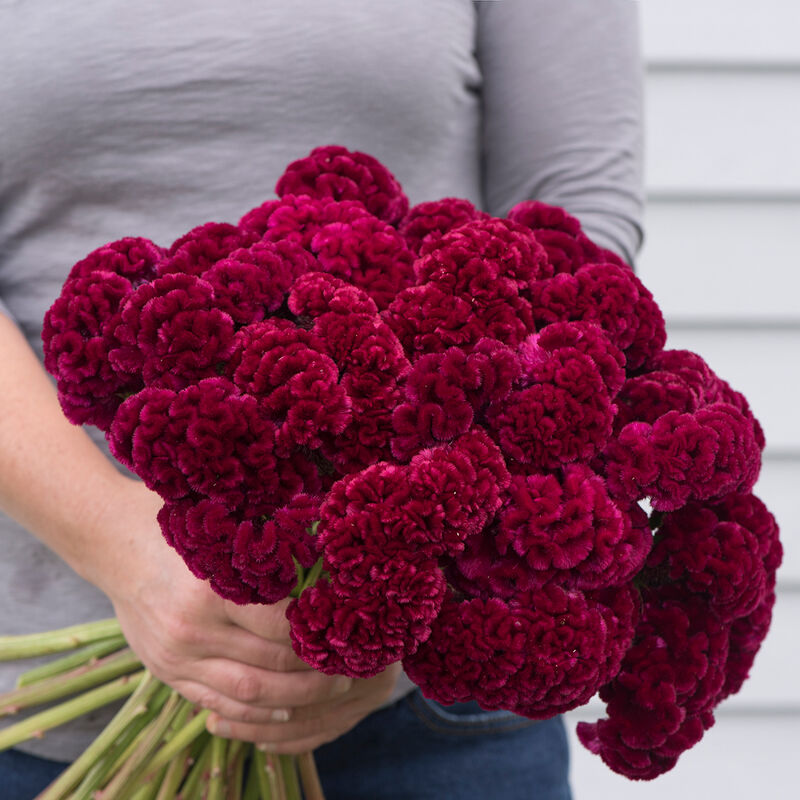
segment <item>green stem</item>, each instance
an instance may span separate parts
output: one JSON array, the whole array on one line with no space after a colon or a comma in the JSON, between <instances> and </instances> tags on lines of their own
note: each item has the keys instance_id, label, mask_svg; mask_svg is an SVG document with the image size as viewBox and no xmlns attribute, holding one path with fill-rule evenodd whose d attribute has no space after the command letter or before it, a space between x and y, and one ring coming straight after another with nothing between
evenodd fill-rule
<instances>
[{"instance_id":1,"label":"green stem","mask_svg":"<svg viewBox=\"0 0 800 800\"><path fill-rule=\"evenodd\" d=\"M161 684L149 703L145 713L128 727L110 754L111 757L99 781L94 788L98 789L104 785L108 785L150 734L153 729L154 722L161 713L167 700L170 696L171 690L168 686ZM95 795L87 795L85 800L89 800Z\"/></svg>"},{"instance_id":2,"label":"green stem","mask_svg":"<svg viewBox=\"0 0 800 800\"><path fill-rule=\"evenodd\" d=\"M17 688L21 688L66 672L117 651L126 646L125 638L120 635L97 641L71 654L47 663L21 674L16 681Z\"/></svg>"},{"instance_id":3,"label":"green stem","mask_svg":"<svg viewBox=\"0 0 800 800\"><path fill-rule=\"evenodd\" d=\"M256 748L254 755L253 762L251 769L255 771L260 796L260 800L281 800L277 792L276 776L273 769L269 769L264 752Z\"/></svg>"},{"instance_id":4,"label":"green stem","mask_svg":"<svg viewBox=\"0 0 800 800\"><path fill-rule=\"evenodd\" d=\"M70 650L97 641L122 634L117 619L108 619L41 633L0 637L0 661L16 660Z\"/></svg>"},{"instance_id":5,"label":"green stem","mask_svg":"<svg viewBox=\"0 0 800 800\"><path fill-rule=\"evenodd\" d=\"M141 740L135 750L125 760L121 768L111 781L99 795L98 800L119 800L129 797L128 787L133 787L149 765L147 759L158 745L171 723L178 708L180 699L176 692L172 692L155 720L145 729L147 733Z\"/></svg>"},{"instance_id":6,"label":"green stem","mask_svg":"<svg viewBox=\"0 0 800 800\"><path fill-rule=\"evenodd\" d=\"M286 788L280 762L276 753L265 752L265 770L276 800L288 800L286 793Z\"/></svg>"},{"instance_id":7,"label":"green stem","mask_svg":"<svg viewBox=\"0 0 800 800\"><path fill-rule=\"evenodd\" d=\"M146 705L141 706L139 715L130 720L122 732L88 771L83 780L69 800L92 800L96 790L110 779L121 767L124 760L130 753L130 749L139 739L145 727L149 725L159 712L166 698L164 692L166 688L154 681L157 690L151 702Z\"/></svg>"},{"instance_id":8,"label":"green stem","mask_svg":"<svg viewBox=\"0 0 800 800\"><path fill-rule=\"evenodd\" d=\"M228 791L228 800L242 800L243 783L244 765L247 754L248 747L252 747L243 742L235 740L230 742L230 746L228 752L227 775Z\"/></svg>"},{"instance_id":9,"label":"green stem","mask_svg":"<svg viewBox=\"0 0 800 800\"><path fill-rule=\"evenodd\" d=\"M141 667L141 662L131 649L127 649L109 656L93 664L81 666L69 672L0 695L0 718L31 706L44 704L63 697L79 693L132 671Z\"/></svg>"},{"instance_id":10,"label":"green stem","mask_svg":"<svg viewBox=\"0 0 800 800\"><path fill-rule=\"evenodd\" d=\"M180 800L193 800L196 794L202 776L210 761L211 751L210 745L207 742L199 754L193 766L185 783L177 797Z\"/></svg>"},{"instance_id":11,"label":"green stem","mask_svg":"<svg viewBox=\"0 0 800 800\"><path fill-rule=\"evenodd\" d=\"M205 732L205 723L210 711L202 710L195 717L178 732L174 734L166 744L155 754L148 767L153 770L159 769L169 763L177 754Z\"/></svg>"},{"instance_id":12,"label":"green stem","mask_svg":"<svg viewBox=\"0 0 800 800\"><path fill-rule=\"evenodd\" d=\"M294 756L286 755L279 755L278 758L279 765L283 778L287 800L303 800L298 779L296 761Z\"/></svg>"},{"instance_id":13,"label":"green stem","mask_svg":"<svg viewBox=\"0 0 800 800\"><path fill-rule=\"evenodd\" d=\"M305 800L325 800L324 794L312 752L307 752L297 756L297 763L303 790L305 796Z\"/></svg>"},{"instance_id":14,"label":"green stem","mask_svg":"<svg viewBox=\"0 0 800 800\"><path fill-rule=\"evenodd\" d=\"M268 794L263 794L260 790L260 783L258 773L257 749L252 748L250 755L247 772L247 778L244 792L242 800L271 800Z\"/></svg>"},{"instance_id":15,"label":"green stem","mask_svg":"<svg viewBox=\"0 0 800 800\"><path fill-rule=\"evenodd\" d=\"M139 679L138 687L106 727L75 762L63 772L36 800L59 800L80 781L93 765L121 735L132 720L147 711L147 703L159 687L160 683L145 670ZM128 679L133 680L136 676Z\"/></svg>"},{"instance_id":16,"label":"green stem","mask_svg":"<svg viewBox=\"0 0 800 800\"><path fill-rule=\"evenodd\" d=\"M139 781L139 787L131 796L131 800L156 800L156 796L164 777L165 770L161 770L163 771L153 779L148 782L143 784Z\"/></svg>"},{"instance_id":17,"label":"green stem","mask_svg":"<svg viewBox=\"0 0 800 800\"><path fill-rule=\"evenodd\" d=\"M298 581L294 588L290 593L290 597L297 598L305 589L315 585L323 570L323 560L321 556L307 572L302 569L299 564L296 565L298 576Z\"/></svg>"},{"instance_id":18,"label":"green stem","mask_svg":"<svg viewBox=\"0 0 800 800\"><path fill-rule=\"evenodd\" d=\"M190 757L188 746L179 756L172 760L166 772L165 776L158 793L156 800L174 800L180 785L190 764Z\"/></svg>"},{"instance_id":19,"label":"green stem","mask_svg":"<svg viewBox=\"0 0 800 800\"><path fill-rule=\"evenodd\" d=\"M146 672L142 671L131 675L126 675L112 682L51 708L34 715L0 731L0 752L30 738L41 738L46 731L63 724L99 708L110 704L123 697L133 693Z\"/></svg>"},{"instance_id":20,"label":"green stem","mask_svg":"<svg viewBox=\"0 0 800 800\"><path fill-rule=\"evenodd\" d=\"M226 784L225 779L225 764L228 745L228 741L220 737L213 736L211 740L210 778L208 791L206 796L206 800L224 800Z\"/></svg>"}]
</instances>

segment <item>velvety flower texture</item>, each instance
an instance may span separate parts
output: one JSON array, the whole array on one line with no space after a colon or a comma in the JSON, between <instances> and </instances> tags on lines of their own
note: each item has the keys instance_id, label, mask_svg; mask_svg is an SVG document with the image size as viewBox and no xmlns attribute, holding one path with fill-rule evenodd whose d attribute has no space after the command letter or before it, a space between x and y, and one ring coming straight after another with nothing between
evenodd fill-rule
<instances>
[{"instance_id":1,"label":"velvety flower texture","mask_svg":"<svg viewBox=\"0 0 800 800\"><path fill-rule=\"evenodd\" d=\"M730 621L750 614L760 605L766 595L767 572L756 535L746 527L731 521L720 520L712 508L696 504L690 504L679 510L665 515L656 545L648 561L648 568L662 570L671 581L683 583L689 591L704 595L709 606L722 621Z\"/></svg>"},{"instance_id":2,"label":"velvety flower texture","mask_svg":"<svg viewBox=\"0 0 800 800\"><path fill-rule=\"evenodd\" d=\"M158 265L158 274L162 276L173 273L200 275L213 264L240 248L247 248L256 238L249 232L231 224L210 222L196 227L175 241L168 250L165 257Z\"/></svg>"},{"instance_id":3,"label":"velvety flower texture","mask_svg":"<svg viewBox=\"0 0 800 800\"><path fill-rule=\"evenodd\" d=\"M495 598L458 601L449 595L433 627L430 638L415 652L404 659L403 664L407 673L426 695L446 704L476 699L484 708L507 708L529 717L542 718L571 709L586 702L608 676L606 646L616 639L613 649L623 651L632 634L632 604L628 604L627 619L621 619L608 607L586 599L583 594L550 586L536 592L520 595L516 602L508 602ZM620 625L627 627L627 636L620 636Z\"/></svg>"},{"instance_id":4,"label":"velvety flower texture","mask_svg":"<svg viewBox=\"0 0 800 800\"><path fill-rule=\"evenodd\" d=\"M240 525L232 542L231 564L239 573L241 581L252 588L260 603L273 603L288 597L297 582L297 564L305 568L311 568L319 557L317 540L311 532L319 518L320 497L297 493L287 505L275 511L271 519L264 521L252 520Z\"/></svg>"},{"instance_id":5,"label":"velvety flower texture","mask_svg":"<svg viewBox=\"0 0 800 800\"><path fill-rule=\"evenodd\" d=\"M109 432L109 443L115 456L143 479L147 486L157 492L167 501L198 495L217 501L230 510L239 510L251 517L272 512L299 489L291 483L290 470L278 471L285 464L275 458L275 428L258 410L258 403L253 397L240 394L233 384L222 378L210 378L179 391L149 387L127 399L122 405Z\"/></svg>"},{"instance_id":6,"label":"velvety flower texture","mask_svg":"<svg viewBox=\"0 0 800 800\"><path fill-rule=\"evenodd\" d=\"M651 779L673 767L681 753L696 743L714 722L713 710L722 700L740 690L769 627L774 601L775 572L780 565L782 552L775 521L762 502L752 494L731 494L716 505L692 503L676 512L663 515L653 551L639 579L643 585L644 613L632 647L625 654L620 671L599 693L607 703L608 717L592 724L580 723L578 737L593 752L599 754L612 769L633 778Z\"/></svg>"},{"instance_id":7,"label":"velvety flower texture","mask_svg":"<svg viewBox=\"0 0 800 800\"><path fill-rule=\"evenodd\" d=\"M167 250L133 236L102 246L75 265L44 323L45 364L57 378L60 402L71 421L102 426L114 454L165 500L158 519L165 537L195 575L235 603L274 603L305 587L288 607L294 650L322 672L369 678L399 660L427 695L445 703L468 700L540 719L579 706L597 692L607 705L607 718L578 727L581 741L617 772L642 780L663 773L713 724L716 705L743 685L770 624L782 551L775 519L750 491L758 475L765 436L746 400L694 352L665 349L664 320L651 294L620 257L596 245L566 210L533 200L520 203L500 220L455 197L411 207L391 171L367 154L328 145L289 165L277 183L277 197L243 214L238 224L206 223L181 236Z\"/></svg>"},{"instance_id":8,"label":"velvety flower texture","mask_svg":"<svg viewBox=\"0 0 800 800\"><path fill-rule=\"evenodd\" d=\"M438 201L423 202L411 208L400 224L398 228L415 254L419 254L423 242L436 240L451 230L476 219L487 219L489 215L479 210L469 201L459 198L445 198Z\"/></svg>"},{"instance_id":9,"label":"velvety flower texture","mask_svg":"<svg viewBox=\"0 0 800 800\"><path fill-rule=\"evenodd\" d=\"M316 450L322 445L322 433L341 433L350 421L351 405L345 390L340 385L337 364L324 353L322 342L307 331L297 327L290 320L271 319L245 327L236 334L228 367L230 378L237 387L256 399L260 411L275 427L275 447L278 455L287 456L298 446Z\"/></svg>"},{"instance_id":10,"label":"velvety flower texture","mask_svg":"<svg viewBox=\"0 0 800 800\"><path fill-rule=\"evenodd\" d=\"M56 376L60 402L65 415L74 424L92 423L105 431L110 425L125 393L138 388L136 377L116 374L109 362L110 337L109 330L113 330L120 317L119 308L134 290L130 281L115 272L94 271L68 279L59 297L48 311L44 319L43 330L44 359L46 368Z\"/></svg>"},{"instance_id":11,"label":"velvety flower texture","mask_svg":"<svg viewBox=\"0 0 800 800\"><path fill-rule=\"evenodd\" d=\"M527 469L554 469L577 460L589 461L603 449L610 437L615 409L600 370L591 355L559 338L548 340L537 336L527 341L522 349L525 372L518 389L510 394L503 403L489 409L488 424L507 458Z\"/></svg>"},{"instance_id":12,"label":"velvety flower texture","mask_svg":"<svg viewBox=\"0 0 800 800\"><path fill-rule=\"evenodd\" d=\"M45 315L42 335L45 366L57 378L60 403L67 418L75 424L93 424L106 431L125 396L141 387L141 381L138 377L116 373L109 362L109 351L114 345L111 334L119 320L120 307L140 284L153 278L164 251L145 238L127 237L96 249L73 266L58 298Z\"/></svg>"},{"instance_id":13,"label":"velvety flower texture","mask_svg":"<svg viewBox=\"0 0 800 800\"><path fill-rule=\"evenodd\" d=\"M624 427L617 438L610 442L605 454L608 485L614 496L633 502L649 496L655 510L676 510L691 500L719 500L733 492L748 492L754 484L760 471L760 452L753 425L734 407L726 403L715 403L698 410L695 414L670 411L661 416L652 424L633 422Z\"/></svg>"},{"instance_id":14,"label":"velvety flower texture","mask_svg":"<svg viewBox=\"0 0 800 800\"><path fill-rule=\"evenodd\" d=\"M334 200L356 200L361 202L371 214L391 224L399 222L408 211L408 201L400 185L386 167L373 157L362 152L350 151L339 145L314 148L309 156L292 162L278 181L275 192L281 197L287 194L308 195L318 198L330 198Z\"/></svg>"},{"instance_id":15,"label":"velvety flower texture","mask_svg":"<svg viewBox=\"0 0 800 800\"><path fill-rule=\"evenodd\" d=\"M606 701L608 718L592 724L578 723L578 737L589 750L600 755L611 768L632 778L650 779L672 768L681 753L696 743L713 723L712 709L724 683L729 644L728 629L696 599L676 597L672 588L648 595L645 602L643 618L636 630L636 638L624 657L620 674L601 690L601 698Z\"/></svg>"},{"instance_id":16,"label":"velvety flower texture","mask_svg":"<svg viewBox=\"0 0 800 800\"><path fill-rule=\"evenodd\" d=\"M288 241L300 246L313 256L315 268L345 280L365 290L384 309L399 291L411 283L413 254L395 228L367 211L362 203L354 201L336 201L302 195L287 194L279 201L268 203L245 216L240 223L255 235L276 243Z\"/></svg>"},{"instance_id":17,"label":"velvety flower texture","mask_svg":"<svg viewBox=\"0 0 800 800\"><path fill-rule=\"evenodd\" d=\"M110 332L113 343L109 352L110 363L118 374L126 376L140 375L146 385L178 389L186 387L199 379L218 375L220 365L225 363L233 351L234 322L228 314L214 306L214 290L211 284L191 274L171 273L140 286L129 296L120 311L120 319Z\"/></svg>"}]
</instances>

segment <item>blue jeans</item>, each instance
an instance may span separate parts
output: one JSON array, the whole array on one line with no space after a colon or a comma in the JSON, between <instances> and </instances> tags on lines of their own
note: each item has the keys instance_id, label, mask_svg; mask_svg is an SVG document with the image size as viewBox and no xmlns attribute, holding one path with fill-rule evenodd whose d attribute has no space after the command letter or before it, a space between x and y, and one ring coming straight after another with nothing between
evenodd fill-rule
<instances>
[{"instance_id":1,"label":"blue jeans","mask_svg":"<svg viewBox=\"0 0 800 800\"><path fill-rule=\"evenodd\" d=\"M0 795L5 800L32 800L69 765L62 762L46 760L14 750L0 752Z\"/></svg>"},{"instance_id":2,"label":"blue jeans","mask_svg":"<svg viewBox=\"0 0 800 800\"><path fill-rule=\"evenodd\" d=\"M561 718L535 722L501 711L488 713L471 703L445 707L424 698L418 690L391 706L371 715L343 737L314 751L327 800L457 800L480 797L502 800L571 800L568 778L568 753L566 736ZM0 754L0 783L3 800L32 800L66 765L12 751Z\"/></svg>"}]
</instances>

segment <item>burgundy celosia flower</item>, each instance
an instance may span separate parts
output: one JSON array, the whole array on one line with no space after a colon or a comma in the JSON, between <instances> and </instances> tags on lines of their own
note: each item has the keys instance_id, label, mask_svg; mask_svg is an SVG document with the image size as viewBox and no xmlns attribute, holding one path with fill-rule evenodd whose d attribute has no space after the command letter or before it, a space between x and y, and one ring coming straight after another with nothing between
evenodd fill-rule
<instances>
[{"instance_id":1,"label":"burgundy celosia flower","mask_svg":"<svg viewBox=\"0 0 800 800\"><path fill-rule=\"evenodd\" d=\"M432 621L439 612L445 593L445 581L434 561L409 559L388 570L372 569L372 579L346 592L339 591L323 580L305 591L289 607L287 615L291 623L291 635L294 648L301 658L316 669L327 674L343 674L358 678L373 677L391 664L414 652L430 635Z\"/></svg>"},{"instance_id":2,"label":"burgundy celosia flower","mask_svg":"<svg viewBox=\"0 0 800 800\"><path fill-rule=\"evenodd\" d=\"M509 708L528 717L547 717L586 702L599 686L599 681L606 676L605 659L606 624L596 605L588 603L582 594L552 586L520 598L518 603L507 603L497 598L465 600L459 603L450 598L435 621L429 640L403 661L406 672L426 695L446 704L475 699L485 708Z\"/></svg>"},{"instance_id":3,"label":"burgundy celosia flower","mask_svg":"<svg viewBox=\"0 0 800 800\"><path fill-rule=\"evenodd\" d=\"M270 512L286 502L301 486L286 462L277 460L274 451L275 430L271 423L260 413L255 398L239 394L235 386L223 378L208 378L178 392L165 389L147 388L124 402L109 432L109 441L114 455L139 475L147 485L168 500L177 500L192 492L223 504L230 509L240 509L248 518Z\"/></svg>"},{"instance_id":4,"label":"burgundy celosia flower","mask_svg":"<svg viewBox=\"0 0 800 800\"><path fill-rule=\"evenodd\" d=\"M109 358L114 370L123 375L141 375L145 384L178 389L188 386L202 378L216 376L233 351L234 322L229 315L215 306L213 285L191 274L172 273L141 286L129 296L120 311L120 321L110 332L112 339Z\"/></svg>"},{"instance_id":5,"label":"burgundy celosia flower","mask_svg":"<svg viewBox=\"0 0 800 800\"><path fill-rule=\"evenodd\" d=\"M392 379L397 379L409 366L400 342L389 327L374 313L357 313L350 311L341 312L332 310L317 316L311 332L322 342L325 351L339 367L343 384L347 386L357 382L362 393L373 394L366 389L370 379L374 381L376 390Z\"/></svg>"},{"instance_id":6,"label":"burgundy celosia flower","mask_svg":"<svg viewBox=\"0 0 800 800\"><path fill-rule=\"evenodd\" d=\"M287 302L289 310L298 318L316 318L328 312L363 314L377 314L377 307L374 301L362 290L334 276L320 272L310 272L299 277L292 286Z\"/></svg>"},{"instance_id":7,"label":"burgundy celosia flower","mask_svg":"<svg viewBox=\"0 0 800 800\"><path fill-rule=\"evenodd\" d=\"M415 254L419 254L423 242L432 242L453 229L477 219L487 219L490 215L478 210L470 201L459 198L445 198L441 200L420 203L410 209L398 228Z\"/></svg>"},{"instance_id":8,"label":"burgundy celosia flower","mask_svg":"<svg viewBox=\"0 0 800 800\"><path fill-rule=\"evenodd\" d=\"M566 212L563 208L534 200L529 200L518 203L508 211L508 218L535 231L546 230L559 231L575 237L582 229L578 219Z\"/></svg>"},{"instance_id":9,"label":"burgundy celosia flower","mask_svg":"<svg viewBox=\"0 0 800 800\"><path fill-rule=\"evenodd\" d=\"M650 547L649 529L641 536L642 527L637 528L638 536L631 537L631 518L608 497L603 480L584 465L566 465L561 480L554 474L530 474L526 477L516 476L511 486L507 503L501 515L495 545L500 553L512 552L521 558L535 574L535 586L554 580L561 585L583 589L601 588L625 582L641 569Z\"/></svg>"},{"instance_id":10,"label":"burgundy celosia flower","mask_svg":"<svg viewBox=\"0 0 800 800\"><path fill-rule=\"evenodd\" d=\"M601 698L607 702L608 718L592 724L578 724L578 736L589 750L599 755L615 771L635 779L651 779L673 767L680 753L694 745L713 722L711 711L718 700L724 681L725 664L728 657L728 629L695 598L684 598L669 586L647 595L642 618L636 629L636 638L623 660L621 670L615 679L601 690Z\"/></svg>"},{"instance_id":11,"label":"burgundy celosia flower","mask_svg":"<svg viewBox=\"0 0 800 800\"><path fill-rule=\"evenodd\" d=\"M281 197L287 194L312 196L318 198L330 198L337 201L348 200L360 201L370 213L391 224L399 222L408 212L408 201L399 183L383 164L370 155L338 146L317 147L306 157L292 162L276 184L276 193Z\"/></svg>"},{"instance_id":12,"label":"burgundy celosia flower","mask_svg":"<svg viewBox=\"0 0 800 800\"><path fill-rule=\"evenodd\" d=\"M760 605L751 613L734 621L730 629L730 640L729 653L725 668L725 682L720 692L719 701L739 691L748 676L756 656L769 629L776 596L774 590L770 590Z\"/></svg>"},{"instance_id":13,"label":"burgundy celosia flower","mask_svg":"<svg viewBox=\"0 0 800 800\"><path fill-rule=\"evenodd\" d=\"M559 519L546 527L536 515L534 504L545 506L550 498L534 496L524 486L522 498L512 488L505 506L494 523L477 535L468 539L463 553L457 554L448 574L451 583L468 596L497 597L509 600L526 591L534 590L548 583L583 589L617 586L630 579L642 566L652 545L652 539L646 515L636 504L624 510L616 508L617 516L612 516L594 535L587 557L572 570L534 569L529 562L534 544L539 544L544 551L557 551L558 547L549 543L550 528L555 536L562 530ZM564 528L575 530L579 527L564 519ZM516 476L515 487L523 485L522 477ZM524 553L516 552L510 539L515 539L517 547ZM528 500L530 508L521 507L522 500ZM519 526L514 530L508 529L515 521ZM585 539L593 538L588 532ZM512 505L515 499L520 505Z\"/></svg>"},{"instance_id":14,"label":"burgundy celosia flower","mask_svg":"<svg viewBox=\"0 0 800 800\"><path fill-rule=\"evenodd\" d=\"M356 473L346 476L332 486L321 507L318 538L325 565L335 586L355 587L371 579L371 570L378 564L391 561L399 567L407 560L414 558L417 549L428 540L427 522L420 512L419 505L405 468L381 462Z\"/></svg>"},{"instance_id":15,"label":"burgundy celosia flower","mask_svg":"<svg viewBox=\"0 0 800 800\"><path fill-rule=\"evenodd\" d=\"M472 221L450 231L440 238L426 242L414 267L418 285L432 281L445 291L477 297L510 297L517 291L527 289L532 282L552 276L544 250L529 230L509 220L490 218Z\"/></svg>"},{"instance_id":16,"label":"burgundy celosia flower","mask_svg":"<svg viewBox=\"0 0 800 800\"><path fill-rule=\"evenodd\" d=\"M658 541L648 560L648 568L658 570L659 574L684 585L687 591L701 594L720 619L727 622L752 613L763 600L767 590L766 583L767 577L756 536L745 527L734 522L720 520L712 508L696 504L690 504L679 510L665 515L658 532Z\"/></svg>"},{"instance_id":17,"label":"burgundy celosia flower","mask_svg":"<svg viewBox=\"0 0 800 800\"><path fill-rule=\"evenodd\" d=\"M393 415L393 425L396 432L392 442L392 451L399 460L406 460L421 449L434 444L449 441L466 432L473 423L473 408L460 384L460 370L467 358L463 351L454 348L444 353L424 356L417 360L409 372L405 382L406 401L396 408Z\"/></svg>"},{"instance_id":18,"label":"burgundy celosia flower","mask_svg":"<svg viewBox=\"0 0 800 800\"><path fill-rule=\"evenodd\" d=\"M185 476L177 464L177 448L183 433L183 425L172 420L169 412L176 395L174 391L162 388L147 387L128 398L122 403L106 435L111 452L120 462L138 475L149 488L158 492L166 501L174 501L189 496L191 489Z\"/></svg>"},{"instance_id":19,"label":"burgundy celosia flower","mask_svg":"<svg viewBox=\"0 0 800 800\"><path fill-rule=\"evenodd\" d=\"M45 367L56 377L60 403L67 418L75 424L93 424L106 431L125 394L136 390L141 384L135 377L120 376L113 371L109 363L110 331L119 320L119 308L133 291L133 286L125 277L111 272L95 271L67 280L59 297L45 315L42 334Z\"/></svg>"},{"instance_id":20,"label":"burgundy celosia flower","mask_svg":"<svg viewBox=\"0 0 800 800\"><path fill-rule=\"evenodd\" d=\"M251 587L262 603L274 603L288 596L297 583L297 564L305 568L312 568L318 557L317 541L311 533L312 528L319 519L320 497L297 493L290 503L274 512L272 518L263 522L255 520L239 526L232 544L231 563L240 575L243 582Z\"/></svg>"},{"instance_id":21,"label":"burgundy celosia flower","mask_svg":"<svg viewBox=\"0 0 800 800\"><path fill-rule=\"evenodd\" d=\"M200 275L216 262L226 257L237 249L249 247L256 239L252 233L226 223L210 222L196 227L176 240L167 251L166 256L157 266L158 275L162 276L173 273Z\"/></svg>"},{"instance_id":22,"label":"burgundy celosia flower","mask_svg":"<svg viewBox=\"0 0 800 800\"><path fill-rule=\"evenodd\" d=\"M326 222L331 215L326 215L324 223L310 240L309 249L317 260L320 269L333 275L347 280L366 291L375 301L379 308L386 308L398 292L412 284L412 267L413 255L395 229L375 217L365 213L360 216L351 215L351 219L340 221L334 217L331 222Z\"/></svg>"},{"instance_id":23,"label":"burgundy celosia flower","mask_svg":"<svg viewBox=\"0 0 800 800\"><path fill-rule=\"evenodd\" d=\"M527 372L535 374L536 367L546 360L545 353L566 347L575 349L591 358L601 375L607 392L610 398L614 399L625 381L625 358L621 351L614 345L598 324L584 322L565 322L549 324L523 342L518 350Z\"/></svg>"},{"instance_id":24,"label":"burgundy celosia flower","mask_svg":"<svg viewBox=\"0 0 800 800\"><path fill-rule=\"evenodd\" d=\"M315 258L315 267L350 282L366 291L381 308L385 308L398 292L411 284L413 254L406 245L405 240L392 226L369 213L361 203L353 201L336 202L304 196L287 195L276 205L263 209L255 220L248 220L246 224L263 228L263 237L271 242L291 241L305 248Z\"/></svg>"},{"instance_id":25,"label":"burgundy celosia flower","mask_svg":"<svg viewBox=\"0 0 800 800\"><path fill-rule=\"evenodd\" d=\"M462 551L467 540L480 533L502 504L502 496L511 479L499 450L480 428L476 428L449 445L423 450L412 459L404 475L415 499L414 511L425 523L419 527L425 531L424 537L418 537L418 546L431 556L454 555Z\"/></svg>"},{"instance_id":26,"label":"burgundy celosia flower","mask_svg":"<svg viewBox=\"0 0 800 800\"><path fill-rule=\"evenodd\" d=\"M486 335L484 329L476 320L468 299L446 293L434 285L429 284L404 289L391 304L383 316L402 344L407 355L412 361L416 355L441 352L452 346L457 346L468 349Z\"/></svg>"},{"instance_id":27,"label":"burgundy celosia flower","mask_svg":"<svg viewBox=\"0 0 800 800\"><path fill-rule=\"evenodd\" d=\"M323 433L342 433L350 420L351 402L340 384L337 365L322 350L322 342L310 332L297 327L287 320L271 319L242 328L236 335L227 371L235 385L257 399L260 412L272 421L276 429L276 453L286 457L296 447L320 448Z\"/></svg>"},{"instance_id":28,"label":"burgundy celosia flower","mask_svg":"<svg viewBox=\"0 0 800 800\"><path fill-rule=\"evenodd\" d=\"M487 696L494 698L501 693L497 701L499 707L506 698L501 694L507 682L522 666L528 656L528 632L529 614L521 609L512 609L500 599L458 601L448 593L440 613L433 624L430 638L413 654L408 655L403 661L405 671L427 696L447 705L475 699L488 709Z\"/></svg>"},{"instance_id":29,"label":"burgundy celosia flower","mask_svg":"<svg viewBox=\"0 0 800 800\"><path fill-rule=\"evenodd\" d=\"M87 276L94 272L110 272L125 278L135 287L143 282L151 280L156 276L156 266L165 255L165 251L147 239L139 237L128 237L103 245L75 264L71 269L67 280Z\"/></svg>"},{"instance_id":30,"label":"burgundy celosia flower","mask_svg":"<svg viewBox=\"0 0 800 800\"><path fill-rule=\"evenodd\" d=\"M770 577L774 582L774 573L781 564L783 551L779 536L779 530L776 520L759 498L752 494L741 494L733 493L725 496L718 504L713 506L713 510L720 520L730 521L744 527L754 535L758 543L758 551L768 575L768 586L772 587Z\"/></svg>"},{"instance_id":31,"label":"burgundy celosia flower","mask_svg":"<svg viewBox=\"0 0 800 800\"><path fill-rule=\"evenodd\" d=\"M604 455L606 476L612 495L632 502L650 496L654 509L663 511L676 510L690 500L718 500L732 492L747 492L752 488L760 469L760 454L752 425L735 407L722 403L716 403L691 414L670 411L659 417L653 425L635 422L627 424L609 445Z\"/></svg>"},{"instance_id":32,"label":"burgundy celosia flower","mask_svg":"<svg viewBox=\"0 0 800 800\"><path fill-rule=\"evenodd\" d=\"M202 278L213 286L216 307L230 315L236 324L245 325L262 320L277 311L285 301L288 292L296 278L315 267L315 261L309 253L298 245L289 241L276 243L264 241L256 243L249 248L236 250L229 256L217 262L202 274Z\"/></svg>"},{"instance_id":33,"label":"burgundy celosia flower","mask_svg":"<svg viewBox=\"0 0 800 800\"><path fill-rule=\"evenodd\" d=\"M558 274L553 278L536 282L531 287L531 305L538 325L559 321L580 320L599 323L614 344L625 353L628 371L636 370L662 349L666 340L666 336L663 317L651 294L629 269L610 263L588 263L573 274Z\"/></svg>"},{"instance_id":34,"label":"burgundy celosia flower","mask_svg":"<svg viewBox=\"0 0 800 800\"><path fill-rule=\"evenodd\" d=\"M587 263L613 259L604 258L605 253L584 234L578 220L569 214L562 208L537 201L524 201L511 208L507 216L510 220L533 231L537 240L546 252L551 274L574 273L578 268ZM613 261L620 261L615 255Z\"/></svg>"},{"instance_id":35,"label":"burgundy celosia flower","mask_svg":"<svg viewBox=\"0 0 800 800\"><path fill-rule=\"evenodd\" d=\"M395 433L392 440L392 453L400 460L406 460L424 447L451 440L468 430L477 414L482 421L484 412L493 404L500 404L508 395L519 372L519 362L511 349L489 338L480 341L469 355L457 348L421 357L406 374L404 385L405 401L396 406L392 420Z\"/></svg>"},{"instance_id":36,"label":"burgundy celosia flower","mask_svg":"<svg viewBox=\"0 0 800 800\"><path fill-rule=\"evenodd\" d=\"M489 409L488 423L506 457L535 469L551 469L577 460L589 461L605 446L609 438L615 409L604 386L602 378L592 359L575 348L565 347L546 354L542 361L528 359L529 372L525 383L530 384L511 393L501 406Z\"/></svg>"},{"instance_id":37,"label":"burgundy celosia flower","mask_svg":"<svg viewBox=\"0 0 800 800\"><path fill-rule=\"evenodd\" d=\"M202 580L208 579L212 588L220 595L238 604L259 603L260 599L232 568L231 561L234 541L241 531L252 527L252 523L235 518L222 504L206 499L194 499L164 504L158 516L162 531L168 543L177 551L194 575Z\"/></svg>"}]
</instances>

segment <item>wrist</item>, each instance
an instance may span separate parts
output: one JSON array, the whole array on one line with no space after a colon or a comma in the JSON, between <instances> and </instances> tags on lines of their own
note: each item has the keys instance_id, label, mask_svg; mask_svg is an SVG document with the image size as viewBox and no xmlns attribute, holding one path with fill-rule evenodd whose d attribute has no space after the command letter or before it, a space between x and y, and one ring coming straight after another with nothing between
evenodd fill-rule
<instances>
[{"instance_id":1,"label":"wrist","mask_svg":"<svg viewBox=\"0 0 800 800\"><path fill-rule=\"evenodd\" d=\"M155 547L166 546L155 518L162 504L162 500L140 482L115 472L105 483L102 493L95 498L80 517L72 521L73 530L70 539L79 544L66 559L70 565L81 577L98 587L113 600L120 595L129 593L140 578L140 565L149 559L148 553Z\"/></svg>"}]
</instances>

